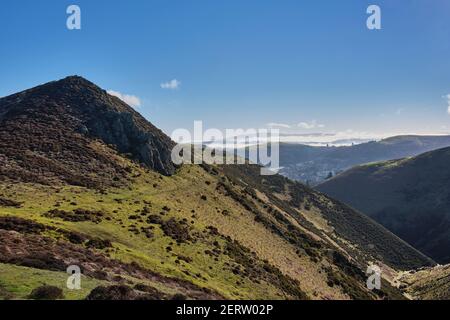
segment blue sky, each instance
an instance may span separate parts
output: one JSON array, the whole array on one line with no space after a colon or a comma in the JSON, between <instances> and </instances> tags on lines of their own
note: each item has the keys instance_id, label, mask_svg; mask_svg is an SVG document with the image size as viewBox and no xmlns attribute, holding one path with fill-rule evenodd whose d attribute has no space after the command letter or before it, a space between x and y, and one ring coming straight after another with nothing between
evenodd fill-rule
<instances>
[{"instance_id":1,"label":"blue sky","mask_svg":"<svg viewBox=\"0 0 450 320\"><path fill-rule=\"evenodd\" d=\"M206 127L225 128L260 128L272 123L291 125L290 130L304 133L321 132L343 132L356 136L407 133L437 133L450 132L450 116L447 111L448 102L445 96L450 93L450 2L445 0L399 0L393 1L335 0L158 0L107 1L103 0L44 0L40 1L8 0L0 4L0 97L40 84L74 74L82 75L106 89L136 96L142 101L138 111L169 134L176 128L192 128L194 120L203 120ZM369 4L378 4L382 11L382 30L371 31L366 28L366 10ZM66 8L71 4L80 5L82 13L82 30L69 31L66 27ZM180 83L177 89L162 89L161 84L177 79Z\"/></svg>"}]
</instances>

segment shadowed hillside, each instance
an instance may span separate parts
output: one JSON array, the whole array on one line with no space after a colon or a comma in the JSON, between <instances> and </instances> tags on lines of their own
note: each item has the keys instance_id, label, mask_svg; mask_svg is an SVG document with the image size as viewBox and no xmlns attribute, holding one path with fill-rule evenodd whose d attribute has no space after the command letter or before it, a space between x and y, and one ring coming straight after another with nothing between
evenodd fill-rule
<instances>
[{"instance_id":1,"label":"shadowed hillside","mask_svg":"<svg viewBox=\"0 0 450 320\"><path fill-rule=\"evenodd\" d=\"M450 263L450 190L449 186L450 176L450 148L445 148L420 155L416 157L377 163L356 167L320 185L317 189L358 209L372 217L416 248L441 263Z\"/></svg>"}]
</instances>

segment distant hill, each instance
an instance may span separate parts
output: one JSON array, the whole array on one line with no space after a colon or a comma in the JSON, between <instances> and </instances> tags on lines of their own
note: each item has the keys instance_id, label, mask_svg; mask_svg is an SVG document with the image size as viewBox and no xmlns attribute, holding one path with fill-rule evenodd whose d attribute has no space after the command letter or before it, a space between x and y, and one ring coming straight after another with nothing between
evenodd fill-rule
<instances>
[{"instance_id":1,"label":"distant hill","mask_svg":"<svg viewBox=\"0 0 450 320\"><path fill-rule=\"evenodd\" d=\"M280 173L292 179L315 185L321 183L332 175L335 175L354 166L377 161L382 161L396 159L418 155L423 153L441 148L450 146L450 136L398 136L389 138L376 142L374 141L351 146L333 147L317 147L295 144L288 144L284 143L280 144L280 166L283 168Z\"/></svg>"},{"instance_id":2,"label":"distant hill","mask_svg":"<svg viewBox=\"0 0 450 320\"><path fill-rule=\"evenodd\" d=\"M419 250L441 263L450 263L450 166L450 147L425 153L416 157L364 165L353 168L319 185L317 189L334 198L338 199L367 214Z\"/></svg>"},{"instance_id":3,"label":"distant hill","mask_svg":"<svg viewBox=\"0 0 450 320\"><path fill-rule=\"evenodd\" d=\"M173 166L169 157L173 142L163 133L125 104L90 82L80 77L70 77L0 99L0 299L30 299L62 297L66 299L376 299L404 299L403 294L389 283L397 272L436 264L433 260L424 255L369 218L343 204L305 186L281 176L260 176L260 167L253 165L217 166L208 165ZM370 263L376 263L385 271L381 290L367 290L365 270ZM83 274L81 290L69 290L65 287L68 265L79 265Z\"/></svg>"}]
</instances>

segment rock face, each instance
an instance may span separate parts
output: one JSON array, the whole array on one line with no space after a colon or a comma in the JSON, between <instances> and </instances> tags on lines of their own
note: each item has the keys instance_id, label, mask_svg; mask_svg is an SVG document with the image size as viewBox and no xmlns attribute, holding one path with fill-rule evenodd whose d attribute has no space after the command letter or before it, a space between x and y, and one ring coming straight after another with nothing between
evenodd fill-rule
<instances>
[{"instance_id":1,"label":"rock face","mask_svg":"<svg viewBox=\"0 0 450 320\"><path fill-rule=\"evenodd\" d=\"M65 180L77 180L91 173L101 174L96 170L107 170L103 173L110 178L112 174L121 174L121 168L111 160L111 156L93 145L96 140L113 147L119 152L164 175L172 175L176 168L171 161L171 151L174 145L173 141L160 130L151 124L132 108L116 97L112 96L94 84L78 76L72 76L58 81L52 82L0 99L0 164L11 169L28 169L29 175L36 175L44 180L47 169ZM56 159L64 161L68 165L50 170L51 162ZM43 162L41 168L32 168L33 161L29 161L30 157ZM64 158L64 152L71 150L70 154L74 154L76 148L77 159ZM93 164L90 157L86 157L86 153L93 153L99 164ZM6 174L4 169L0 174Z\"/></svg>"}]
</instances>

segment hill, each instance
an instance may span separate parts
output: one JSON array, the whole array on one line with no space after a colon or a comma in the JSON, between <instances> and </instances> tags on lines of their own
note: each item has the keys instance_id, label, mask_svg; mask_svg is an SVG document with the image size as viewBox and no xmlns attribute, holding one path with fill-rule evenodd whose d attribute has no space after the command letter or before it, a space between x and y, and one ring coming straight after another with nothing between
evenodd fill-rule
<instances>
[{"instance_id":1,"label":"hill","mask_svg":"<svg viewBox=\"0 0 450 320\"><path fill-rule=\"evenodd\" d=\"M419 250L441 263L450 263L450 255L448 249L450 245L450 191L448 182L450 178L450 172L448 165L450 158L450 148L445 148L423 154L416 157L364 165L353 168L318 186L317 189L333 197L342 201L367 214Z\"/></svg>"},{"instance_id":2,"label":"hill","mask_svg":"<svg viewBox=\"0 0 450 320\"><path fill-rule=\"evenodd\" d=\"M450 300L450 265L440 266L442 265L431 268L423 268L417 271L412 271L401 273L397 280L402 291L406 293L410 297L414 299L427 300Z\"/></svg>"},{"instance_id":3,"label":"hill","mask_svg":"<svg viewBox=\"0 0 450 320\"><path fill-rule=\"evenodd\" d=\"M399 271L434 265L434 262L365 216L311 189L280 176L264 177L259 175L259 167L250 165L220 166L197 165L176 167L168 161L173 144L170 139L129 107L90 82L80 77L71 77L0 99L0 270L0 299L40 298L60 290L66 299L367 299L403 299L403 295L389 283ZM365 269L369 263L377 263L385 270L382 291L369 291L365 285ZM81 291L71 291L65 288L68 265L80 265L83 274Z\"/></svg>"},{"instance_id":4,"label":"hill","mask_svg":"<svg viewBox=\"0 0 450 320\"><path fill-rule=\"evenodd\" d=\"M350 146L332 147L316 147L294 144L280 144L280 159L281 173L289 178L311 184L316 185L326 180L330 175L335 175L354 166L373 162L404 158L418 155L430 151L450 146L450 136L418 136L410 135L408 136L396 136L375 142L375 141Z\"/></svg>"},{"instance_id":5,"label":"hill","mask_svg":"<svg viewBox=\"0 0 450 320\"><path fill-rule=\"evenodd\" d=\"M0 99L0 147L3 155L0 176L4 178L14 178L18 174L24 182L39 180L42 183L51 183L55 181L63 181L74 185L99 187L110 185L113 180L118 180L126 174L107 148L102 148L101 144L112 145L122 154L128 154L132 158L165 175L174 174L175 168L170 160L170 151L174 143L158 129L149 123L133 109L117 98L109 95L103 90L81 77L73 76L62 80L53 82Z\"/></svg>"}]
</instances>

